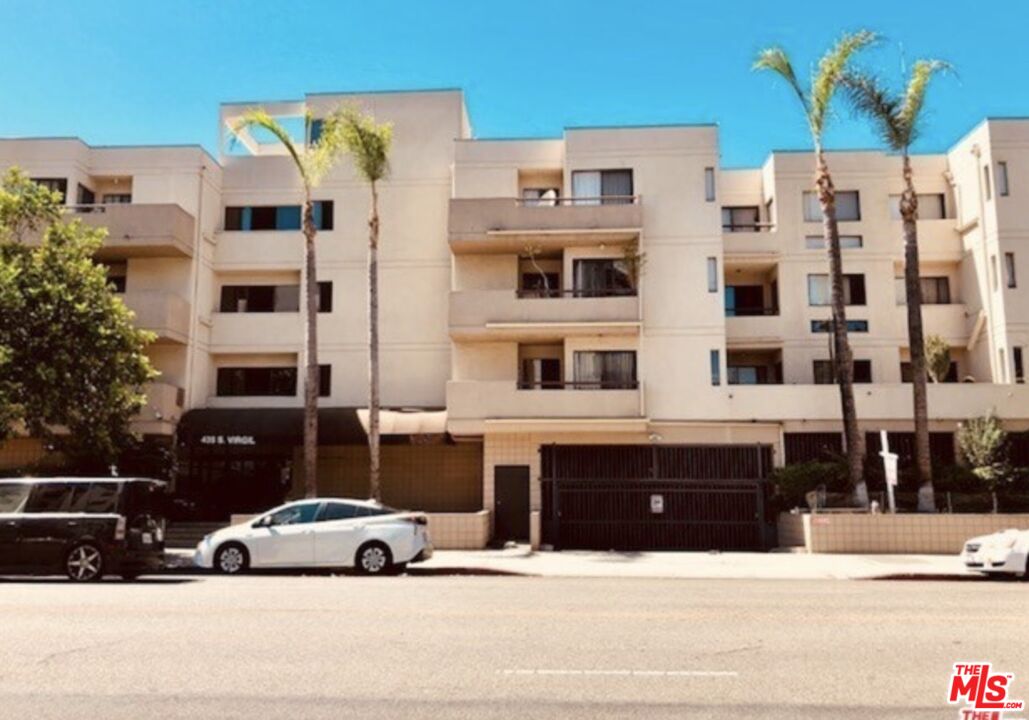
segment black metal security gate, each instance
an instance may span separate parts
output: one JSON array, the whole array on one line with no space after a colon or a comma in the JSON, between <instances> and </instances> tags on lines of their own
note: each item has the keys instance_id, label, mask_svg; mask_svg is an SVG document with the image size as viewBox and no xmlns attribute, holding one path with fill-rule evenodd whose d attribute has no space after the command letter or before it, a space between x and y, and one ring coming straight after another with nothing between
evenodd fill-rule
<instances>
[{"instance_id":1,"label":"black metal security gate","mask_svg":"<svg viewBox=\"0 0 1029 720\"><path fill-rule=\"evenodd\" d=\"M639 550L765 550L770 527L766 514L767 476L772 466L772 447L767 445L727 446L553 445L542 447L543 541L557 548Z\"/></svg>"}]
</instances>

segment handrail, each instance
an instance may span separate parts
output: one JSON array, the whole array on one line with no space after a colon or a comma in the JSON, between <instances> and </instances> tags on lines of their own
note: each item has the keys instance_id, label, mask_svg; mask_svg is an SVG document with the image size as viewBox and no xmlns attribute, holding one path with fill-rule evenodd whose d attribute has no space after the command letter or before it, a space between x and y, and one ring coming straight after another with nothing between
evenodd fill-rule
<instances>
[{"instance_id":1,"label":"handrail","mask_svg":"<svg viewBox=\"0 0 1029 720\"><path fill-rule=\"evenodd\" d=\"M723 231L734 232L738 232L751 231L755 232L770 231L775 228L775 224L766 222L755 222L751 223L738 223L722 224Z\"/></svg>"},{"instance_id":2,"label":"handrail","mask_svg":"<svg viewBox=\"0 0 1029 720\"><path fill-rule=\"evenodd\" d=\"M533 381L519 380L516 387L521 390L536 389L596 389L605 390L611 389L626 390L635 390L639 388L639 381Z\"/></svg>"},{"instance_id":3,"label":"handrail","mask_svg":"<svg viewBox=\"0 0 1029 720\"><path fill-rule=\"evenodd\" d=\"M637 295L637 290L633 288L625 288L611 287L613 288L579 289L574 288L570 289L552 288L524 289L516 290L516 296L520 299L539 299L564 297L585 298L618 297L629 297Z\"/></svg>"},{"instance_id":4,"label":"handrail","mask_svg":"<svg viewBox=\"0 0 1029 720\"><path fill-rule=\"evenodd\" d=\"M725 308L725 317L771 316L777 316L781 313L778 307L755 307L751 308L745 307L740 307L736 308Z\"/></svg>"},{"instance_id":5,"label":"handrail","mask_svg":"<svg viewBox=\"0 0 1029 720\"><path fill-rule=\"evenodd\" d=\"M570 197L566 196L543 198L525 198L521 197L515 198L516 204L525 207L587 206L614 204L639 204L641 195L603 195L601 196L582 196Z\"/></svg>"}]
</instances>

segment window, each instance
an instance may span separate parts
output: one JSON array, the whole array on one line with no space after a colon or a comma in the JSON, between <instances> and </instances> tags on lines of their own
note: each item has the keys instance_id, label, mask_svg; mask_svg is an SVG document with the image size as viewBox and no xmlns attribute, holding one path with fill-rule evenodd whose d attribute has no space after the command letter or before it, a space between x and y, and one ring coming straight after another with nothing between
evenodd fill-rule
<instances>
[{"instance_id":1,"label":"window","mask_svg":"<svg viewBox=\"0 0 1029 720\"><path fill-rule=\"evenodd\" d=\"M327 521L347 520L362 516L358 511L358 507L347 503L333 502L329 502L325 506L322 512L317 519L318 522Z\"/></svg>"},{"instance_id":2,"label":"window","mask_svg":"<svg viewBox=\"0 0 1029 720\"><path fill-rule=\"evenodd\" d=\"M848 320L846 324L848 332L864 333L869 331L869 325L867 320ZM811 332L818 333L827 333L831 331L832 327L832 320L812 320L810 324Z\"/></svg>"},{"instance_id":3,"label":"window","mask_svg":"<svg viewBox=\"0 0 1029 720\"><path fill-rule=\"evenodd\" d=\"M949 278L945 276L920 277L920 283L922 303L927 305L950 304L951 298L949 284ZM895 277L895 299L897 305L905 305L907 301L906 281L904 277Z\"/></svg>"},{"instance_id":4,"label":"window","mask_svg":"<svg viewBox=\"0 0 1029 720\"><path fill-rule=\"evenodd\" d=\"M574 171L572 175L572 185L573 195L576 199L576 204L588 205L595 204L629 204L633 202L633 177L632 170L626 169L608 170Z\"/></svg>"},{"instance_id":5,"label":"window","mask_svg":"<svg viewBox=\"0 0 1029 720\"><path fill-rule=\"evenodd\" d=\"M573 264L574 284L575 297L601 297L615 295L631 295L636 293L628 262L620 259L576 259ZM557 289L557 283L550 285L551 289Z\"/></svg>"},{"instance_id":6,"label":"window","mask_svg":"<svg viewBox=\"0 0 1029 720\"><path fill-rule=\"evenodd\" d=\"M102 204L130 204L132 201L132 195L129 193L106 193L102 195Z\"/></svg>"},{"instance_id":7,"label":"window","mask_svg":"<svg viewBox=\"0 0 1029 720\"><path fill-rule=\"evenodd\" d=\"M311 502L288 506L278 511L267 517L269 518L268 524L273 526L303 524L310 523L314 521L320 506L320 502Z\"/></svg>"},{"instance_id":8,"label":"window","mask_svg":"<svg viewBox=\"0 0 1029 720\"><path fill-rule=\"evenodd\" d=\"M636 353L632 351L575 351L574 356L574 379L577 387L592 389L632 389L636 387Z\"/></svg>"},{"instance_id":9,"label":"window","mask_svg":"<svg viewBox=\"0 0 1029 720\"><path fill-rule=\"evenodd\" d=\"M720 351L716 349L710 350L710 360L711 382L713 386L720 386Z\"/></svg>"},{"instance_id":10,"label":"window","mask_svg":"<svg viewBox=\"0 0 1029 720\"><path fill-rule=\"evenodd\" d=\"M331 313L333 310L333 283L330 281L318 281L318 298L317 309L318 313Z\"/></svg>"},{"instance_id":11,"label":"window","mask_svg":"<svg viewBox=\"0 0 1029 720\"><path fill-rule=\"evenodd\" d=\"M760 209L756 206L740 206L738 207L723 207L721 211L723 231L731 232L752 231L759 231Z\"/></svg>"},{"instance_id":12,"label":"window","mask_svg":"<svg viewBox=\"0 0 1029 720\"><path fill-rule=\"evenodd\" d=\"M329 397L331 394L331 365L327 364L319 365L318 392L318 397Z\"/></svg>"},{"instance_id":13,"label":"window","mask_svg":"<svg viewBox=\"0 0 1029 720\"><path fill-rule=\"evenodd\" d=\"M856 235L840 235L839 239L841 249L855 249L863 247L863 240L862 236ZM826 247L823 235L810 235L805 237L805 245L806 249L817 250L825 250Z\"/></svg>"},{"instance_id":14,"label":"window","mask_svg":"<svg viewBox=\"0 0 1029 720\"><path fill-rule=\"evenodd\" d=\"M908 361L903 361L900 366L901 380L904 383L911 383L913 380L912 364ZM942 381L946 383L958 383L958 363L952 361L949 366L947 372Z\"/></svg>"},{"instance_id":15,"label":"window","mask_svg":"<svg viewBox=\"0 0 1029 720\"><path fill-rule=\"evenodd\" d=\"M813 372L815 384L834 384L837 382L835 374L834 362L827 360L815 360L813 363ZM853 382L857 384L867 384L872 382L871 360L853 360Z\"/></svg>"},{"instance_id":16,"label":"window","mask_svg":"<svg viewBox=\"0 0 1029 720\"><path fill-rule=\"evenodd\" d=\"M831 304L831 286L828 274L808 274L808 281L809 306L827 306ZM866 300L864 274L844 274L843 280L844 305L866 305Z\"/></svg>"},{"instance_id":17,"label":"window","mask_svg":"<svg viewBox=\"0 0 1029 720\"><path fill-rule=\"evenodd\" d=\"M81 184L77 184L77 205L93 205L96 201L96 196L93 190Z\"/></svg>"},{"instance_id":18,"label":"window","mask_svg":"<svg viewBox=\"0 0 1029 720\"><path fill-rule=\"evenodd\" d=\"M123 293L126 291L127 271L127 263L124 261L116 262L98 263L105 266L108 281L108 285L112 286L114 293Z\"/></svg>"},{"instance_id":19,"label":"window","mask_svg":"<svg viewBox=\"0 0 1029 720\"><path fill-rule=\"evenodd\" d=\"M839 222L860 220L860 204L858 191L837 191L835 195L835 203L837 218ZM823 218L818 193L806 190L803 194L803 203L804 221L809 222L821 222Z\"/></svg>"},{"instance_id":20,"label":"window","mask_svg":"<svg viewBox=\"0 0 1029 720\"><path fill-rule=\"evenodd\" d=\"M944 194L917 194L918 205L917 212L917 219L924 220L944 219L946 217L945 198ZM889 199L890 211L891 220L902 220L900 205L901 195L890 195Z\"/></svg>"},{"instance_id":21,"label":"window","mask_svg":"<svg viewBox=\"0 0 1029 720\"><path fill-rule=\"evenodd\" d=\"M715 171L713 167L706 167L704 171L705 193L705 200L709 202L715 201L716 197L716 192Z\"/></svg>"},{"instance_id":22,"label":"window","mask_svg":"<svg viewBox=\"0 0 1029 720\"><path fill-rule=\"evenodd\" d=\"M990 262L991 286L994 291L999 290L999 273L996 255L990 255Z\"/></svg>"},{"instance_id":23,"label":"window","mask_svg":"<svg viewBox=\"0 0 1029 720\"><path fill-rule=\"evenodd\" d=\"M766 308L764 287L760 285L727 285L725 289L725 317L755 316L769 314L776 308Z\"/></svg>"},{"instance_id":24,"label":"window","mask_svg":"<svg viewBox=\"0 0 1029 720\"><path fill-rule=\"evenodd\" d=\"M44 187L53 192L59 193L61 198L60 202L65 204L67 196L67 186L68 182L66 178L31 178L32 181Z\"/></svg>"},{"instance_id":25,"label":"window","mask_svg":"<svg viewBox=\"0 0 1029 720\"><path fill-rule=\"evenodd\" d=\"M560 188L551 187L549 188L524 188L522 191L523 204L527 206L556 206L560 193Z\"/></svg>"},{"instance_id":26,"label":"window","mask_svg":"<svg viewBox=\"0 0 1029 720\"><path fill-rule=\"evenodd\" d=\"M286 206L229 206L225 208L225 231L286 230L301 230L302 210L301 205L288 205ZM319 230L332 230L334 218L334 201L315 201L313 209L315 227Z\"/></svg>"},{"instance_id":27,"label":"window","mask_svg":"<svg viewBox=\"0 0 1029 720\"><path fill-rule=\"evenodd\" d=\"M1012 349L1016 384L1017 383L1025 383L1025 378L1023 356L1023 352L1022 347L1015 347Z\"/></svg>"},{"instance_id":28,"label":"window","mask_svg":"<svg viewBox=\"0 0 1029 720\"><path fill-rule=\"evenodd\" d=\"M522 273L521 286L521 297L544 297L560 295L560 274L556 272L545 272L541 275L538 271Z\"/></svg>"},{"instance_id":29,"label":"window","mask_svg":"<svg viewBox=\"0 0 1029 720\"><path fill-rule=\"evenodd\" d=\"M19 513L23 511L32 486L26 483L16 483L0 482L0 513Z\"/></svg>"},{"instance_id":30,"label":"window","mask_svg":"<svg viewBox=\"0 0 1029 720\"><path fill-rule=\"evenodd\" d=\"M987 201L992 199L992 194L990 172L989 165L983 167L983 178L985 198Z\"/></svg>"},{"instance_id":31,"label":"window","mask_svg":"<svg viewBox=\"0 0 1029 720\"><path fill-rule=\"evenodd\" d=\"M76 484L64 482L48 482L38 484L33 487L25 509L29 513L64 513L71 512L71 508L76 495Z\"/></svg>"},{"instance_id":32,"label":"window","mask_svg":"<svg viewBox=\"0 0 1029 720\"><path fill-rule=\"evenodd\" d=\"M768 367L764 366L740 365L733 365L731 364L727 366L727 385L760 385L769 384L769 378Z\"/></svg>"},{"instance_id":33,"label":"window","mask_svg":"<svg viewBox=\"0 0 1029 720\"><path fill-rule=\"evenodd\" d=\"M1017 287L1016 271L1015 264L1015 258L1014 253L1006 252L1004 255L1005 272L1006 284L1008 288L1013 288Z\"/></svg>"},{"instance_id":34,"label":"window","mask_svg":"<svg viewBox=\"0 0 1029 720\"><path fill-rule=\"evenodd\" d=\"M297 388L297 367L222 367L217 369L217 393L218 397L265 396L295 396Z\"/></svg>"},{"instance_id":35,"label":"window","mask_svg":"<svg viewBox=\"0 0 1029 720\"><path fill-rule=\"evenodd\" d=\"M997 164L996 176L997 190L999 196L1009 196L1009 183L1007 162L1003 161L999 161Z\"/></svg>"},{"instance_id":36,"label":"window","mask_svg":"<svg viewBox=\"0 0 1029 720\"><path fill-rule=\"evenodd\" d=\"M324 119L312 119L310 123L309 132L309 139L308 143L313 145L315 143L320 139L324 125Z\"/></svg>"},{"instance_id":37,"label":"window","mask_svg":"<svg viewBox=\"0 0 1029 720\"><path fill-rule=\"evenodd\" d=\"M707 277L708 293L714 293L718 291L718 263L716 257L707 257Z\"/></svg>"},{"instance_id":38,"label":"window","mask_svg":"<svg viewBox=\"0 0 1029 720\"><path fill-rule=\"evenodd\" d=\"M522 373L519 382L519 389L559 389L564 387L561 366L561 360L557 358L523 358L522 363Z\"/></svg>"},{"instance_id":39,"label":"window","mask_svg":"<svg viewBox=\"0 0 1029 720\"><path fill-rule=\"evenodd\" d=\"M95 483L79 483L74 492L69 512L82 513L109 514L118 512L119 498L121 490L121 484L114 482L97 482Z\"/></svg>"}]
</instances>

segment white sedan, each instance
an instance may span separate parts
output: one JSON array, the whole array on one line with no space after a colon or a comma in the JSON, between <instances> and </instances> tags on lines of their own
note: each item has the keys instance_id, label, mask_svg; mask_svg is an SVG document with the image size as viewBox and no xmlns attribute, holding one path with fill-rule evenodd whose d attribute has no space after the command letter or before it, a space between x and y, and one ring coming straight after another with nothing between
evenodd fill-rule
<instances>
[{"instance_id":1,"label":"white sedan","mask_svg":"<svg viewBox=\"0 0 1029 720\"><path fill-rule=\"evenodd\" d=\"M966 542L962 552L962 558L967 568L985 573L997 573L1021 575L1029 580L1029 530L1008 529L988 535L971 538Z\"/></svg>"},{"instance_id":2,"label":"white sedan","mask_svg":"<svg viewBox=\"0 0 1029 720\"><path fill-rule=\"evenodd\" d=\"M196 566L213 569L225 574L236 574L251 568L331 568L355 567L364 574L382 574L402 569L407 563L424 561L434 552L427 531L427 517L422 513L398 511L372 501L321 498L291 502L276 508L251 521L221 529L207 536L198 544L194 559Z\"/></svg>"}]
</instances>

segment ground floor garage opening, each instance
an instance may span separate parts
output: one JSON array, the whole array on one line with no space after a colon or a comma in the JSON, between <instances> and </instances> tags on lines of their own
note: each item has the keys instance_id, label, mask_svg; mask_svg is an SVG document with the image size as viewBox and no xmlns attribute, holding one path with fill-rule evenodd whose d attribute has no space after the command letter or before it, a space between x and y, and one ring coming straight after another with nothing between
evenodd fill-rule
<instances>
[{"instance_id":1,"label":"ground floor garage opening","mask_svg":"<svg viewBox=\"0 0 1029 720\"><path fill-rule=\"evenodd\" d=\"M751 551L768 549L774 528L766 514L768 491L767 478L773 464L772 445L557 445L541 446L542 542L557 549L672 550L724 550Z\"/></svg>"}]
</instances>

